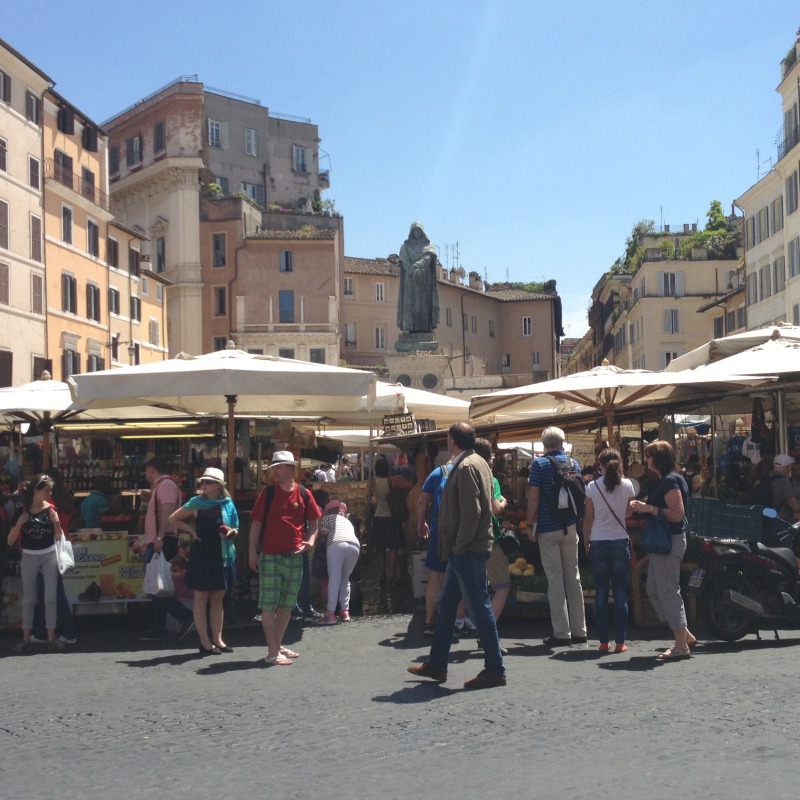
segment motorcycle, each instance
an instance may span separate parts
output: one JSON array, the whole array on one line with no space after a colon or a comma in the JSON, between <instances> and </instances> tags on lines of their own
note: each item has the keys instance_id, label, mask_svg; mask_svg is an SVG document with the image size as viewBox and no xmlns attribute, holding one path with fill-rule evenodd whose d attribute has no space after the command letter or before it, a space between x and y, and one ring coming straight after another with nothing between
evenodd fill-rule
<instances>
[{"instance_id":1,"label":"motorcycle","mask_svg":"<svg viewBox=\"0 0 800 800\"><path fill-rule=\"evenodd\" d=\"M800 522L792 524L778 518L775 509L764 509L765 522L763 539L772 546L753 541L700 536L701 554L698 568L694 570L688 582L688 596L697 596L700 621L713 637L726 641L736 641L753 632L760 638L760 629L772 629L778 639L778 629L800 629L800 571L797 564L800 551Z\"/></svg>"}]
</instances>

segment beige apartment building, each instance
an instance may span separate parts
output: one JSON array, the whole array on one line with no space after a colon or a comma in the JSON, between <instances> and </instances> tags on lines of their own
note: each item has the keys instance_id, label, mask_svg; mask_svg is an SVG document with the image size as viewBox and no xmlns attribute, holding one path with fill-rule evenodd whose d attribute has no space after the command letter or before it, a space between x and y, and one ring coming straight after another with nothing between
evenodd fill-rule
<instances>
[{"instance_id":1,"label":"beige apartment building","mask_svg":"<svg viewBox=\"0 0 800 800\"><path fill-rule=\"evenodd\" d=\"M502 385L518 385L548 379L557 375L556 349L558 337L562 335L560 298L554 294L537 294L510 288L486 291L478 273L470 273L468 282L455 270L439 269L440 323L434 334L440 351L450 358L450 376L464 378L489 375L503 376ZM342 359L355 366L385 367L387 355L392 355L400 332L396 320L399 285L399 263L396 254L384 259L344 258L341 312L342 338Z\"/></svg>"},{"instance_id":2,"label":"beige apartment building","mask_svg":"<svg viewBox=\"0 0 800 800\"><path fill-rule=\"evenodd\" d=\"M800 214L797 209L800 204L800 146L800 41L780 63L780 81L777 90L781 97L783 118L778 137L777 160L773 168L735 202L745 214L745 248L747 327L753 329L784 321L800 325Z\"/></svg>"},{"instance_id":3,"label":"beige apartment building","mask_svg":"<svg viewBox=\"0 0 800 800\"><path fill-rule=\"evenodd\" d=\"M273 116L256 100L206 87L194 76L180 78L106 121L110 139L109 160L114 211L124 226L140 232L148 239L146 249L154 272L167 278L172 285L168 294L168 340L172 352L202 353L219 334L208 335L205 326L209 323L216 330L230 325L233 316L229 307L225 316L209 300L209 295L221 301L223 287L215 283L209 292L203 281L209 277L201 250L201 197L228 197L241 194L263 209L268 206L309 209L319 201L319 190L328 185L328 174L319 170L318 129L307 120ZM233 295L226 293L225 304L230 307ZM231 246L239 246L239 240L230 240Z\"/></svg>"},{"instance_id":4,"label":"beige apartment building","mask_svg":"<svg viewBox=\"0 0 800 800\"><path fill-rule=\"evenodd\" d=\"M43 155L42 112L44 92L53 84L49 77L5 42L0 39L0 324L0 387L18 385L39 378L43 370L51 368L47 355L46 302L44 246Z\"/></svg>"}]
</instances>

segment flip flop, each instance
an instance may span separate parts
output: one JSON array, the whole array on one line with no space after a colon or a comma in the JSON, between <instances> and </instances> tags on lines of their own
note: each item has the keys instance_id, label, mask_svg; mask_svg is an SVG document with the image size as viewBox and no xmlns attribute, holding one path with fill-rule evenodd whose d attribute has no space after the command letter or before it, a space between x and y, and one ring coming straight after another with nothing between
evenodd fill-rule
<instances>
[{"instance_id":1,"label":"flip flop","mask_svg":"<svg viewBox=\"0 0 800 800\"><path fill-rule=\"evenodd\" d=\"M280 647L280 654L288 658L293 659L298 658L300 654L290 649L285 647Z\"/></svg>"},{"instance_id":2,"label":"flip flop","mask_svg":"<svg viewBox=\"0 0 800 800\"><path fill-rule=\"evenodd\" d=\"M281 665L290 665L293 663L292 660L287 657L282 653L274 657L266 657L265 662L268 666Z\"/></svg>"},{"instance_id":3,"label":"flip flop","mask_svg":"<svg viewBox=\"0 0 800 800\"><path fill-rule=\"evenodd\" d=\"M684 650L674 647L672 647L661 653L656 656L656 660L662 662L684 660L691 657L691 653L688 647Z\"/></svg>"}]
</instances>

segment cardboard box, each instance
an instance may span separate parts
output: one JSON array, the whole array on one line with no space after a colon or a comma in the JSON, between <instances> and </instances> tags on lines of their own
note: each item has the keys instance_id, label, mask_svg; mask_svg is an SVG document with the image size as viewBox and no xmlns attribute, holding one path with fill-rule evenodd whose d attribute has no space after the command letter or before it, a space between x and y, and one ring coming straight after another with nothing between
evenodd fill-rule
<instances>
[{"instance_id":1,"label":"cardboard box","mask_svg":"<svg viewBox=\"0 0 800 800\"><path fill-rule=\"evenodd\" d=\"M409 554L408 567L412 582L413 595L414 599L422 599L425 597L426 589L429 577L429 569L425 566L426 552L413 552Z\"/></svg>"}]
</instances>

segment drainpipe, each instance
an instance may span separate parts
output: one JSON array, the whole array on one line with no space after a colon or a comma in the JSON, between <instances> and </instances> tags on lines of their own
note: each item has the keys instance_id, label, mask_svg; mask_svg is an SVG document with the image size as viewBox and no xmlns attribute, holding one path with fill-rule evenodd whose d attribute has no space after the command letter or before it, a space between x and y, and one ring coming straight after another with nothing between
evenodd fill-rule
<instances>
[{"instance_id":1,"label":"drainpipe","mask_svg":"<svg viewBox=\"0 0 800 800\"><path fill-rule=\"evenodd\" d=\"M465 342L466 338L466 330L464 322L464 292L462 292L460 300L461 312L462 345L462 377L466 377L466 346Z\"/></svg>"}]
</instances>

